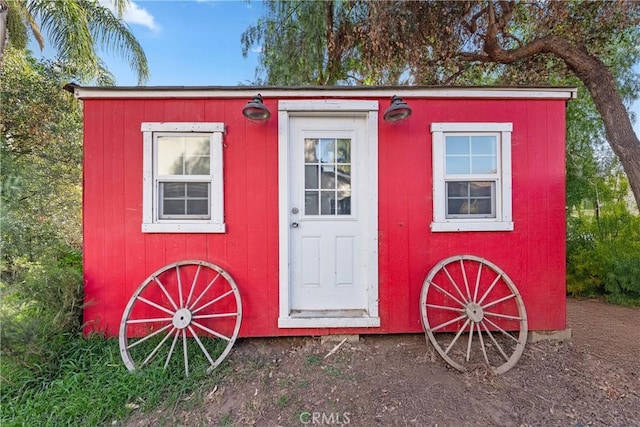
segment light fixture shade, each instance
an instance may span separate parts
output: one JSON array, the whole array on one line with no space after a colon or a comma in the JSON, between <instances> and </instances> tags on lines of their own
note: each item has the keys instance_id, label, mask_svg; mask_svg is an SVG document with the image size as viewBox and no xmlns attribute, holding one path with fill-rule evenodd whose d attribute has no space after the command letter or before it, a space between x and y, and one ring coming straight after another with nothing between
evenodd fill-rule
<instances>
[{"instance_id":1,"label":"light fixture shade","mask_svg":"<svg viewBox=\"0 0 640 427\"><path fill-rule=\"evenodd\" d=\"M271 114L267 106L263 104L263 100L262 95L258 94L243 107L242 113L248 120L256 122L265 122L269 120L271 116Z\"/></svg>"},{"instance_id":2,"label":"light fixture shade","mask_svg":"<svg viewBox=\"0 0 640 427\"><path fill-rule=\"evenodd\" d=\"M412 114L412 110L410 106L406 103L399 96L394 95L391 99L390 106L386 110L384 114L384 120L390 123L397 123L401 122L405 120Z\"/></svg>"}]
</instances>

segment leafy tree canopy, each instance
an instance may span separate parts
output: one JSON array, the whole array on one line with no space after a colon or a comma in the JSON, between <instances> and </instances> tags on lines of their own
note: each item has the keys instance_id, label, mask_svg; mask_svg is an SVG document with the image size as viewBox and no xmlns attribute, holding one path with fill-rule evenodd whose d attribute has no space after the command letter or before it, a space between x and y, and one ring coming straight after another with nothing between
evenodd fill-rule
<instances>
[{"instance_id":1,"label":"leafy tree canopy","mask_svg":"<svg viewBox=\"0 0 640 427\"><path fill-rule=\"evenodd\" d=\"M57 65L64 68L67 73L83 81L95 80L98 84L107 85L114 84L115 79L98 55L98 48L120 55L136 73L140 84L147 82L149 71L145 53L128 26L121 18L130 0L113 0L115 13L96 0L0 0L0 66L2 59L2 51L6 44L19 49L26 49L31 36L44 49L45 36L58 55Z\"/></svg>"},{"instance_id":2,"label":"leafy tree canopy","mask_svg":"<svg viewBox=\"0 0 640 427\"><path fill-rule=\"evenodd\" d=\"M640 3L625 1L600 2L558 1L527 2L523 1L369 1L361 0L314 2L296 1L267 1L265 16L243 33L244 53L256 46L262 46L261 66L258 70L260 83L280 85L317 84L426 84L430 85L475 84L540 85L577 84L589 93L602 124L603 132L627 175L638 205L640 205L640 142L632 129L631 118L627 108L640 91L640 81L631 68L640 58Z\"/></svg>"}]
</instances>

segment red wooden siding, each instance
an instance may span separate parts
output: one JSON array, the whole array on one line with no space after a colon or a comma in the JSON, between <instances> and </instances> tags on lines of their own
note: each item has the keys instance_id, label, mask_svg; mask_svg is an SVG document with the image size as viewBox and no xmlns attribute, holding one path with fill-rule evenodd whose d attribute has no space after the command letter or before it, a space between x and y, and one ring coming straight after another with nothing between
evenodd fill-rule
<instances>
[{"instance_id":1,"label":"red wooden siding","mask_svg":"<svg viewBox=\"0 0 640 427\"><path fill-rule=\"evenodd\" d=\"M487 258L503 269L519 288L526 307L531 331L565 329L565 285L564 100L414 99L408 99L415 114L401 125L390 125L379 119L379 288L381 326L377 328L329 329L278 329L277 324L279 298L278 245L278 160L277 114L264 126L247 122L240 112L246 99L205 99L85 100L84 221L84 263L87 331L94 330L117 336L121 316L128 299L149 274L169 263L187 259L201 259L218 264L231 274L241 291L244 315L240 336L313 335L331 333L393 333L422 331L418 306L422 282L429 271L440 259L459 254L471 254ZM141 234L142 208L142 122L182 122L225 122L224 162L226 234ZM515 229L510 232L431 233L429 226L432 219L432 169L430 124L434 122L512 122L513 218ZM277 101L269 98L265 102L272 112L277 112ZM389 103L387 98L379 100L382 109Z\"/></svg>"}]
</instances>

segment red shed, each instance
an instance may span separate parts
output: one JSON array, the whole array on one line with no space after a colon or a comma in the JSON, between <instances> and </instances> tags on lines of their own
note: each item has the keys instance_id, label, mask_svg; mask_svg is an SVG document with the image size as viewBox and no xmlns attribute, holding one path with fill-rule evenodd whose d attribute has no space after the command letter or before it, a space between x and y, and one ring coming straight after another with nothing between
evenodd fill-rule
<instances>
[{"instance_id":1,"label":"red shed","mask_svg":"<svg viewBox=\"0 0 640 427\"><path fill-rule=\"evenodd\" d=\"M84 101L84 277L87 330L119 335L127 367L137 366L129 352L135 337L152 335L171 345L196 335L219 338L232 344L236 337L427 332L431 336L452 335L438 352L453 359L452 343L479 341L483 350L500 346L498 337L511 335L519 355L525 330L565 330L565 102L577 94L574 88L432 87L309 87L305 88L245 87L74 87L75 95Z\"/></svg>"}]
</instances>

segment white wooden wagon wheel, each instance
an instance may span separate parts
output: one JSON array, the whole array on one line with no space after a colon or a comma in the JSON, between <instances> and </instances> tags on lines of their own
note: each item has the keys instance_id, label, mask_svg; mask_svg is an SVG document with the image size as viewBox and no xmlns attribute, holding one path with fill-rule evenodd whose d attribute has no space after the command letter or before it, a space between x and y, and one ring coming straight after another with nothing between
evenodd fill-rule
<instances>
[{"instance_id":1,"label":"white wooden wagon wheel","mask_svg":"<svg viewBox=\"0 0 640 427\"><path fill-rule=\"evenodd\" d=\"M212 263L196 260L187 260L170 264L151 274L139 287L129 301L124 311L120 326L119 339L121 356L127 368L131 371L146 366L170 366L183 365L187 377L192 370L204 368L209 372L217 366L226 358L237 338L242 318L242 307L240 295L233 279L224 269Z\"/></svg>"},{"instance_id":2,"label":"white wooden wagon wheel","mask_svg":"<svg viewBox=\"0 0 640 427\"><path fill-rule=\"evenodd\" d=\"M465 371L478 365L488 365L495 373L500 374L509 370L517 363L525 347L528 333L526 311L520 294L511 279L496 265L482 258L470 255L458 255L443 260L433 267L424 281L420 299L421 320L428 339L445 361L458 370Z\"/></svg>"}]
</instances>

